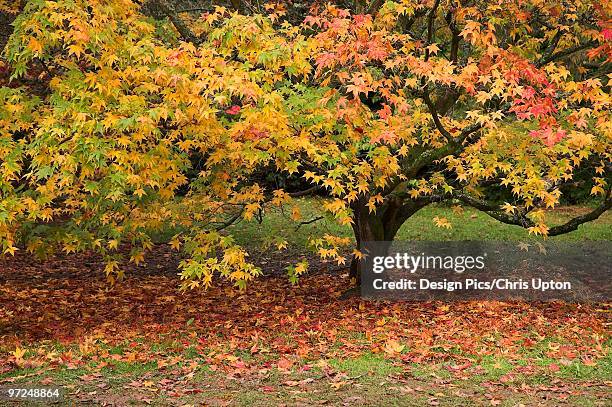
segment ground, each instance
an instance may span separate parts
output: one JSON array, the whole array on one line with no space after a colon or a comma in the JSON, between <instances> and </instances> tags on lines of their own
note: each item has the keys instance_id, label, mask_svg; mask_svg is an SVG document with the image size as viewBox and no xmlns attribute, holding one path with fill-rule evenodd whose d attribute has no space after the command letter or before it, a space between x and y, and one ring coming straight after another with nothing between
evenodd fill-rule
<instances>
[{"instance_id":1,"label":"ground","mask_svg":"<svg viewBox=\"0 0 612 407\"><path fill-rule=\"evenodd\" d=\"M41 262L22 253L0 261L0 388L22 384L62 385L66 392L63 404L120 405L417 405L551 405L611 405L612 357L610 353L609 308L606 304L475 302L453 303L374 302L342 297L349 284L345 267L313 261L314 268L293 287L282 273L284 263L299 255L300 236L289 242L290 254L253 248L255 259L267 273L241 293L221 282L210 289L180 292L176 266L180 256L164 244L157 245L144 266L128 266L125 280L111 288L101 276L102 262L91 254L59 255ZM430 213L424 211L401 231L401 238L482 239L481 233L495 231L490 238L528 239L519 228L497 227L479 213L434 207L456 225L450 231L433 228ZM287 228L295 228L275 213L262 225L242 224L239 240L261 242ZM610 215L563 239L610 239ZM553 220L558 220L585 209L570 208ZM325 222L303 227L336 228Z\"/></svg>"}]
</instances>

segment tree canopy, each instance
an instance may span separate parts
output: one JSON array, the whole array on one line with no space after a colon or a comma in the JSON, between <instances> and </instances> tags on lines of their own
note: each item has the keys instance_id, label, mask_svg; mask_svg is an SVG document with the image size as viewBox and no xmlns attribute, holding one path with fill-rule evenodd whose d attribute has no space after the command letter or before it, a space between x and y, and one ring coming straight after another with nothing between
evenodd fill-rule
<instances>
[{"instance_id":1,"label":"tree canopy","mask_svg":"<svg viewBox=\"0 0 612 407\"><path fill-rule=\"evenodd\" d=\"M163 19L146 16L140 3L130 0L30 0L18 15L1 64L8 80L0 89L0 250L9 255L20 247L41 254L58 247L65 252L96 250L106 257L108 278L120 276L120 245L131 245L130 261L140 263L152 245L152 235L171 226L184 230L170 244L188 255L180 265L188 286L210 285L216 275L228 278L241 287L260 273L225 229L239 219L252 220L272 205L292 207L292 198L322 189L330 196L324 209L340 223L353 226L357 243L354 255L358 259L361 240L392 240L399 227L419 209L434 202L459 201L483 211L502 222L519 225L538 235L555 235L575 230L580 224L595 219L612 206L610 183L612 127L609 86L612 63L612 29L609 2L578 1L506 0L500 1L414 0L356 3L352 10L332 5L317 5L298 23L288 21L284 5L267 4L262 14L234 11L218 6L205 13L177 10L169 1L152 1ZM592 194L600 203L590 212L555 227L544 223L544 209L558 206L563 186L574 181L576 170L589 169ZM253 174L263 168L300 177L312 187L302 192L273 191L255 181ZM313 235L311 241L321 256L343 262L341 246L349 243L344 237ZM288 271L293 280L307 268L303 262ZM447 219L435 217L439 227L449 227ZM294 206L292 217L299 222L300 211Z\"/></svg>"}]
</instances>

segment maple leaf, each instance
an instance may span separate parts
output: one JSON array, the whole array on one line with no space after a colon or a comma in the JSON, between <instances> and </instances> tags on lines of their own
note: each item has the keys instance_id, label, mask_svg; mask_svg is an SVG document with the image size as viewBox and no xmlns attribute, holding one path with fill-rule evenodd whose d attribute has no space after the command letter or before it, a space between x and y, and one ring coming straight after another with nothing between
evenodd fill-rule
<instances>
[{"instance_id":1,"label":"maple leaf","mask_svg":"<svg viewBox=\"0 0 612 407\"><path fill-rule=\"evenodd\" d=\"M476 37L472 34L479 33L481 28L481 24L479 22L472 20L468 20L470 21L467 21L463 29L460 34L460 35L465 38Z\"/></svg>"},{"instance_id":2,"label":"maple leaf","mask_svg":"<svg viewBox=\"0 0 612 407\"><path fill-rule=\"evenodd\" d=\"M437 44L434 43L429 45L425 48L432 54L437 54L440 49Z\"/></svg>"},{"instance_id":3,"label":"maple leaf","mask_svg":"<svg viewBox=\"0 0 612 407\"><path fill-rule=\"evenodd\" d=\"M36 55L40 54L43 50L43 44L38 40L34 37L30 37L27 45L28 49L32 51Z\"/></svg>"},{"instance_id":4,"label":"maple leaf","mask_svg":"<svg viewBox=\"0 0 612 407\"><path fill-rule=\"evenodd\" d=\"M17 348L10 354L17 360L22 360L26 352L26 350L19 347L15 347Z\"/></svg>"},{"instance_id":5,"label":"maple leaf","mask_svg":"<svg viewBox=\"0 0 612 407\"><path fill-rule=\"evenodd\" d=\"M368 81L368 77L363 75L355 73L351 79L352 83L347 86L347 91L353 94L353 97L357 100L360 93L367 95L372 89Z\"/></svg>"},{"instance_id":6,"label":"maple leaf","mask_svg":"<svg viewBox=\"0 0 612 407\"><path fill-rule=\"evenodd\" d=\"M579 117L574 123L575 126L579 128L586 128L588 124L584 117Z\"/></svg>"},{"instance_id":7,"label":"maple leaf","mask_svg":"<svg viewBox=\"0 0 612 407\"><path fill-rule=\"evenodd\" d=\"M241 111L241 107L237 105L232 105L231 107L225 110L225 114L226 113L230 115L237 115Z\"/></svg>"},{"instance_id":8,"label":"maple leaf","mask_svg":"<svg viewBox=\"0 0 612 407\"><path fill-rule=\"evenodd\" d=\"M327 52L329 53L323 53L318 56L315 61L316 65L320 68L324 68L331 67L335 64L336 58L336 57L333 53Z\"/></svg>"},{"instance_id":9,"label":"maple leaf","mask_svg":"<svg viewBox=\"0 0 612 407\"><path fill-rule=\"evenodd\" d=\"M552 147L566 137L567 134L565 130L559 129L555 131L550 127L545 127L544 129L536 130L532 130L529 134L533 137L542 139L547 146Z\"/></svg>"},{"instance_id":10,"label":"maple leaf","mask_svg":"<svg viewBox=\"0 0 612 407\"><path fill-rule=\"evenodd\" d=\"M394 131L390 130L384 130L379 134L371 139L371 142L374 143L382 142L390 144L394 143L396 141L397 137Z\"/></svg>"},{"instance_id":11,"label":"maple leaf","mask_svg":"<svg viewBox=\"0 0 612 407\"><path fill-rule=\"evenodd\" d=\"M288 370L292 368L293 364L293 362L288 359L284 358L281 358L277 363L277 367L281 370Z\"/></svg>"},{"instance_id":12,"label":"maple leaf","mask_svg":"<svg viewBox=\"0 0 612 407\"><path fill-rule=\"evenodd\" d=\"M394 339L388 339L385 343L384 351L388 354L393 355L400 353L405 349L405 345L400 344L399 342Z\"/></svg>"},{"instance_id":13,"label":"maple leaf","mask_svg":"<svg viewBox=\"0 0 612 407\"><path fill-rule=\"evenodd\" d=\"M433 221L437 227L449 229L453 228L452 227L451 223L444 217L439 217L437 216L433 218Z\"/></svg>"},{"instance_id":14,"label":"maple leaf","mask_svg":"<svg viewBox=\"0 0 612 407\"><path fill-rule=\"evenodd\" d=\"M506 202L503 206L502 204L502 208L506 213L511 214L516 210L516 206L510 204Z\"/></svg>"}]
</instances>

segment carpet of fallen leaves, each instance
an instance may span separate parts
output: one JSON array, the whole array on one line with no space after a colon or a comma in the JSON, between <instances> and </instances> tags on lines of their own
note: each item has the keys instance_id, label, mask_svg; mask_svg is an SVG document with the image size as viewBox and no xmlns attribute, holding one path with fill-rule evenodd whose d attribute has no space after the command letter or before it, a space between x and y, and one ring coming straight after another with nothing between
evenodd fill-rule
<instances>
[{"instance_id":1,"label":"carpet of fallen leaves","mask_svg":"<svg viewBox=\"0 0 612 407\"><path fill-rule=\"evenodd\" d=\"M201 355L210 369L231 375L243 375L263 369L308 369L311 363L331 358L351 358L367 353L378 353L398 364L443 363L457 377L475 375L479 367L473 363L475 357L499 356L511 362L525 357L524 351L543 346L546 356L563 362L580 361L586 365L595 365L606 355L609 336L607 308L600 304L584 305L555 302L536 304L496 302L443 303L439 302L402 303L370 302L356 297L342 299L348 283L345 271L313 273L304 277L294 287L283 277L269 276L252 283L244 293L223 285L206 290L178 291L180 281L176 273L176 254L161 245L145 266L134 267L123 282L112 287L103 278L101 262L87 255L58 256L43 262L23 254L0 261L0 375L24 367L53 369L59 367L74 369L94 364L99 369L117 362L156 362L158 369L168 369L180 362L182 350L192 348ZM522 364L508 374L529 374L537 369L533 364ZM126 351L112 354L108 348L124 343ZM171 349L155 346L161 342L171 344ZM241 358L239 352L248 352L249 358Z\"/></svg>"}]
</instances>

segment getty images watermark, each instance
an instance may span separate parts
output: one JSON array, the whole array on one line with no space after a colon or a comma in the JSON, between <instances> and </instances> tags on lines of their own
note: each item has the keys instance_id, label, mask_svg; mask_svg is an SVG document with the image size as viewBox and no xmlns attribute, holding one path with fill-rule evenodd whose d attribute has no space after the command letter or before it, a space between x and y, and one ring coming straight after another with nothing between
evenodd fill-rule
<instances>
[{"instance_id":1,"label":"getty images watermark","mask_svg":"<svg viewBox=\"0 0 612 407\"><path fill-rule=\"evenodd\" d=\"M426 300L438 299L451 300L486 299L505 300L531 300L606 301L611 298L609 253L611 248L610 241L566 244L537 242L530 243L484 242L366 242L362 248L366 255L362 262L361 288L363 297L389 299Z\"/></svg>"},{"instance_id":2,"label":"getty images watermark","mask_svg":"<svg viewBox=\"0 0 612 407\"><path fill-rule=\"evenodd\" d=\"M505 278L481 281L475 278L466 278L462 280L454 280L450 281L446 279L440 281L423 278L417 280L402 278L398 281L386 281L382 278L375 278L372 283L375 290L417 290L441 290L450 291L475 289L476 290L539 290L543 291L554 290L571 290L571 281L544 281L540 278L535 278L525 281L520 278L516 281ZM459 274L473 270L481 271L485 269L487 252L480 256L429 256L424 253L413 255L405 253L396 253L392 256L374 256L372 260L372 272L377 275L389 270L402 270L414 274L419 271L451 270Z\"/></svg>"}]
</instances>

